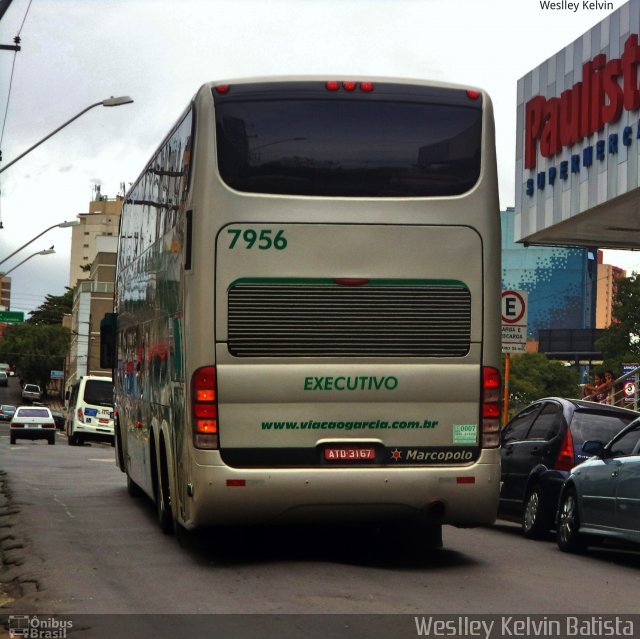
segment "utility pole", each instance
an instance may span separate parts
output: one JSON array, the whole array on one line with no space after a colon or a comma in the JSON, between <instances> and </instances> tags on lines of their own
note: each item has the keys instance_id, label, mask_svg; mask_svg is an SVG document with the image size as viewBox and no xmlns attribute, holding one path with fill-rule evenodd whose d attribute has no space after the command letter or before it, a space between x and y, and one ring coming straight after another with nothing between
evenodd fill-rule
<instances>
[{"instance_id":1,"label":"utility pole","mask_svg":"<svg viewBox=\"0 0 640 639\"><path fill-rule=\"evenodd\" d=\"M14 39L14 45L0 45L0 50L7 50L20 51L21 49L19 45L20 39L17 35ZM0 0L0 21L11 4L13 0Z\"/></svg>"},{"instance_id":2,"label":"utility pole","mask_svg":"<svg viewBox=\"0 0 640 639\"><path fill-rule=\"evenodd\" d=\"M13 0L0 0L0 21L11 4Z\"/></svg>"}]
</instances>

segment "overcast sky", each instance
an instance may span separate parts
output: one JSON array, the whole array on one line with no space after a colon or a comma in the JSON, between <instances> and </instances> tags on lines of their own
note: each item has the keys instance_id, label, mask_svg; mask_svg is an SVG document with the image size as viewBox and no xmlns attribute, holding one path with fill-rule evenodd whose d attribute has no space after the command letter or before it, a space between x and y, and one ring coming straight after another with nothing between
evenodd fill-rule
<instances>
[{"instance_id":1,"label":"overcast sky","mask_svg":"<svg viewBox=\"0 0 640 639\"><path fill-rule=\"evenodd\" d=\"M485 88L493 99L496 119L501 208L514 205L516 87L518 79L603 19L611 11L555 11L542 9L538 0L259 0L34 0L15 0L0 22L0 44L11 44L19 30L22 49L15 58L11 51L0 51L0 126L9 100L2 144L4 165L90 104L111 96L131 95L135 103L114 108L96 107L0 175L0 214L5 229L0 231L0 260L46 228L87 211L96 185L110 198L135 179L166 132L201 84L208 81L267 75L318 74L331 78L343 76L389 76L446 81ZM47 293L62 294L68 284L71 229L53 229L0 267L6 271L33 252L55 245L56 255L36 256L12 273L12 309L28 311L40 305ZM613 253L616 265L640 269L640 253ZM624 3L613 1L616 10Z\"/></svg>"}]
</instances>

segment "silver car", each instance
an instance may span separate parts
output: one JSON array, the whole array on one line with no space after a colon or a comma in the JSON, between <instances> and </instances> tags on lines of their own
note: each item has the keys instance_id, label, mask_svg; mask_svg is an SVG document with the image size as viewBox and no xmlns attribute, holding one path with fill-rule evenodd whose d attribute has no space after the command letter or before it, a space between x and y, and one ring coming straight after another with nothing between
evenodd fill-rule
<instances>
[{"instance_id":1,"label":"silver car","mask_svg":"<svg viewBox=\"0 0 640 639\"><path fill-rule=\"evenodd\" d=\"M582 446L583 453L594 456L573 468L562 489L557 516L557 542L560 549L567 552L577 552L585 550L590 540L595 538L640 543L640 417L623 429L606 445L599 441L586 441Z\"/></svg>"}]
</instances>

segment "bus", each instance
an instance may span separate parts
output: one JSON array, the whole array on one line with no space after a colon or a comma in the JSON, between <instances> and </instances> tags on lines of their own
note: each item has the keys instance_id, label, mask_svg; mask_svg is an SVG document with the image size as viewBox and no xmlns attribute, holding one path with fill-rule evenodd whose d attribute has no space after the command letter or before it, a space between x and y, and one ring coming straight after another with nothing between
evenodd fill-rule
<instances>
[{"instance_id":1,"label":"bus","mask_svg":"<svg viewBox=\"0 0 640 639\"><path fill-rule=\"evenodd\" d=\"M381 78L339 79L310 77L246 79L202 85L125 196L120 225L114 309L102 322L102 366L113 367L116 457L132 495L146 493L155 503L163 532L203 527L321 522L364 522L405 526L433 545L440 544L443 523L463 527L490 524L496 518L500 477L500 225L492 105L483 90L422 81Z\"/></svg>"}]
</instances>

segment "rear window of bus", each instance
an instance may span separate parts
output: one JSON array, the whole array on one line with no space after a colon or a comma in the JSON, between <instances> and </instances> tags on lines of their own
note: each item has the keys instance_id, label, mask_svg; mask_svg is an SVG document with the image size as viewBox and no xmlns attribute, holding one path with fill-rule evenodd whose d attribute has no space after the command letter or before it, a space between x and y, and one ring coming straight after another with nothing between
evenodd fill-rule
<instances>
[{"instance_id":1,"label":"rear window of bus","mask_svg":"<svg viewBox=\"0 0 640 639\"><path fill-rule=\"evenodd\" d=\"M220 175L229 186L239 191L278 194L357 197L417 197L458 195L472 189L480 175L481 153L482 100L473 101L461 90L381 85L374 93L329 95L321 91L270 90L262 89L253 91L245 86L221 98L216 95L217 158Z\"/></svg>"}]
</instances>

